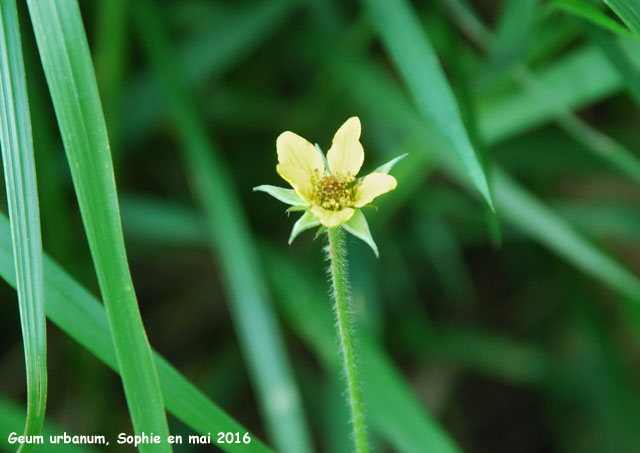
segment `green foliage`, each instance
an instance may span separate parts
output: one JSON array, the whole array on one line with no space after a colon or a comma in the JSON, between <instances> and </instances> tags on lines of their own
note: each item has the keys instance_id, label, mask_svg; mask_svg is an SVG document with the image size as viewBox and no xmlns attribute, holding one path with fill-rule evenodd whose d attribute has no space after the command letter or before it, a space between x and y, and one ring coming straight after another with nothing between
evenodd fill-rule
<instances>
[{"instance_id":1,"label":"green foliage","mask_svg":"<svg viewBox=\"0 0 640 453\"><path fill-rule=\"evenodd\" d=\"M461 120L458 106L429 40L408 3L403 0L391 3L383 0L367 0L363 2L369 9L378 26L380 36L399 69L414 97L419 109L433 126L451 145L460 158L471 179L488 203L493 208L487 178L478 159Z\"/></svg>"},{"instance_id":2,"label":"green foliage","mask_svg":"<svg viewBox=\"0 0 640 453\"><path fill-rule=\"evenodd\" d=\"M0 3L0 53L2 60L0 67L0 105L2 156L11 228L11 233L25 355L27 386L27 410L25 436L39 435L43 424L47 397L46 321L43 290L42 247L32 134L22 49L16 4L13 0ZM33 446L26 445L18 451L29 451Z\"/></svg>"},{"instance_id":3,"label":"green foliage","mask_svg":"<svg viewBox=\"0 0 640 453\"><path fill-rule=\"evenodd\" d=\"M398 187L343 225L351 280L349 314L358 334L354 346L370 449L374 451L422 452L509 451L517 444L532 451L639 452L640 392L636 359L640 353L640 138L637 132L640 92L639 11L636 0L541 0L304 2L292 0L209 1L32 0L1 5L2 152L7 203L0 224L0 293L6 303L0 304L0 450L16 451L6 440L9 432L32 431L43 421L30 416L39 396L33 378L48 351L48 404L42 434L106 434L114 451L116 434L142 431L186 436L175 452L196 450L185 442L191 434L250 433L251 442L206 446L233 452L352 451L354 438L346 386L354 367L344 367L322 256L325 229L303 214L303 202L276 173L276 137L286 129L328 145L337 126L353 115L360 117L366 158L362 174L392 169ZM66 451L68 446L44 445L42 451ZM45 340L43 306L51 323ZM25 315L27 304L41 311Z\"/></svg>"},{"instance_id":4,"label":"green foliage","mask_svg":"<svg viewBox=\"0 0 640 453\"><path fill-rule=\"evenodd\" d=\"M74 1L35 2L28 2L40 54L74 182L75 189L107 314L132 421L136 433L153 432L165 439L168 435L168 427L157 375L148 340L142 322L125 252L116 189L108 140L94 72L78 5ZM163 444L145 444L140 447L141 451L172 451L171 446Z\"/></svg>"},{"instance_id":5,"label":"green foliage","mask_svg":"<svg viewBox=\"0 0 640 453\"><path fill-rule=\"evenodd\" d=\"M255 383L271 437L279 450L304 453L312 449L301 404L274 313L267 296L251 237L229 174L208 137L193 101L172 57L169 42L163 31L159 16L152 2L145 0L137 3L136 17L147 54L167 92L170 108L178 127L186 173L192 182L194 194L203 212L212 251L218 255L225 277L226 291L230 298L234 321Z\"/></svg>"}]
</instances>

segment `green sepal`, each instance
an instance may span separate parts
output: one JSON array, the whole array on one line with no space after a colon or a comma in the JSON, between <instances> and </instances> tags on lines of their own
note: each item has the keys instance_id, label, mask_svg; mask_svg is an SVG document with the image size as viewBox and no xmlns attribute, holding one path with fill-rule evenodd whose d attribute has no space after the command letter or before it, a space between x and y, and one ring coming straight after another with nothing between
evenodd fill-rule
<instances>
[{"instance_id":1,"label":"green sepal","mask_svg":"<svg viewBox=\"0 0 640 453\"><path fill-rule=\"evenodd\" d=\"M320 220L308 211L307 211L297 220L292 229L290 237L288 243L291 244L296 237L302 232L320 225Z\"/></svg>"},{"instance_id":2,"label":"green sepal","mask_svg":"<svg viewBox=\"0 0 640 453\"><path fill-rule=\"evenodd\" d=\"M347 232L362 240L370 246L378 259L379 257L378 248L372 236L366 219L363 213L358 209L350 219L345 223L341 225Z\"/></svg>"},{"instance_id":3,"label":"green sepal","mask_svg":"<svg viewBox=\"0 0 640 453\"><path fill-rule=\"evenodd\" d=\"M386 173L388 174L395 165L401 160L408 156L408 153L406 153L399 156L398 156L384 164L373 171L376 172L381 172Z\"/></svg>"},{"instance_id":4,"label":"green sepal","mask_svg":"<svg viewBox=\"0 0 640 453\"><path fill-rule=\"evenodd\" d=\"M321 225L316 232L315 237L314 235L314 240L315 240L323 233L328 229L323 225Z\"/></svg>"},{"instance_id":5,"label":"green sepal","mask_svg":"<svg viewBox=\"0 0 640 453\"><path fill-rule=\"evenodd\" d=\"M304 211L308 209L308 206L306 205L293 205L295 206L291 206L285 211L288 213L293 212Z\"/></svg>"},{"instance_id":6,"label":"green sepal","mask_svg":"<svg viewBox=\"0 0 640 453\"><path fill-rule=\"evenodd\" d=\"M299 206L304 206L305 204L304 200L297 194L293 190L269 185L261 185L253 188L254 191L259 191L264 192L272 196L280 201L290 205Z\"/></svg>"},{"instance_id":7,"label":"green sepal","mask_svg":"<svg viewBox=\"0 0 640 453\"><path fill-rule=\"evenodd\" d=\"M330 169L326 155L321 148L319 144L316 143L315 146L316 149L320 152L321 156L322 156L326 171L329 173L331 173L331 169Z\"/></svg>"}]
</instances>

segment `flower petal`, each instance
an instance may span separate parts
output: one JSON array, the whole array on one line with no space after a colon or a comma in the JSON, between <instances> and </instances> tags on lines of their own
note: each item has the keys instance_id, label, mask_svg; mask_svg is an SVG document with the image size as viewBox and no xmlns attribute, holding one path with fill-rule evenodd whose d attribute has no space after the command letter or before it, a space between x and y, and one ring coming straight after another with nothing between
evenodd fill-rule
<instances>
[{"instance_id":1,"label":"flower petal","mask_svg":"<svg viewBox=\"0 0 640 453\"><path fill-rule=\"evenodd\" d=\"M364 161L364 151L362 145L359 140L361 132L361 125L358 117L352 117L347 120L339 129L333 138L332 145L327 154L327 159L331 172L334 173L357 175Z\"/></svg>"},{"instance_id":2,"label":"flower petal","mask_svg":"<svg viewBox=\"0 0 640 453\"><path fill-rule=\"evenodd\" d=\"M385 173L375 172L368 175L362 179L354 197L354 206L358 208L362 207L370 203L378 196L395 189L397 182L394 177Z\"/></svg>"},{"instance_id":3,"label":"flower petal","mask_svg":"<svg viewBox=\"0 0 640 453\"><path fill-rule=\"evenodd\" d=\"M346 208L339 211L333 211L325 209L319 206L313 206L311 209L312 214L316 216L320 221L322 225L328 228L333 228L338 226L342 224L351 218L354 214L355 210L351 208Z\"/></svg>"},{"instance_id":4,"label":"flower petal","mask_svg":"<svg viewBox=\"0 0 640 453\"><path fill-rule=\"evenodd\" d=\"M324 170L324 163L322 155L313 145L303 138L292 132L288 131L281 134L278 138L276 143L277 147L278 160L277 171L305 200L309 200L311 192L311 177L316 169L322 174Z\"/></svg>"}]
</instances>

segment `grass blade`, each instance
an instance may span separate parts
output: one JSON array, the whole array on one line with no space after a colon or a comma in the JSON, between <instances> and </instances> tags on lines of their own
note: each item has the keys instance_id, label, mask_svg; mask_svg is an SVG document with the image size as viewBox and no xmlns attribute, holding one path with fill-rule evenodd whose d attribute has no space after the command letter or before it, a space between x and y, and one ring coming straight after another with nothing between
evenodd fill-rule
<instances>
[{"instance_id":1,"label":"grass blade","mask_svg":"<svg viewBox=\"0 0 640 453\"><path fill-rule=\"evenodd\" d=\"M578 67L584 64L590 53L597 52L602 63L598 65L583 66L583 71L573 74L557 72L558 86L549 85L537 77L524 65L519 65L515 70L516 79L523 88L523 98L528 99L521 108L507 108L502 117L506 123L523 111L527 111L529 105L538 105L545 119L553 119L571 136L588 150L597 155L637 182L640 182L640 161L634 153L609 136L592 127L572 112L573 107L564 94L573 92L579 100L594 95L601 98L608 92L608 96L622 87L622 79L603 54L594 48L586 48L584 53L573 54L579 57L575 62ZM493 39L489 31L475 16L466 4L460 0L444 0L458 22L481 47L488 48ZM485 132L485 139L491 143L494 132ZM485 112L479 110L481 131ZM631 54L626 54L633 62L638 57ZM610 77L616 78L610 80L602 86L602 81ZM506 130L513 132L513 127L507 126ZM495 121L496 126L501 121ZM586 73L590 77L583 77ZM577 80L583 82L578 84Z\"/></svg>"},{"instance_id":2,"label":"grass blade","mask_svg":"<svg viewBox=\"0 0 640 453\"><path fill-rule=\"evenodd\" d=\"M503 210L504 217L526 234L564 257L586 273L595 276L635 300L640 302L640 279L612 260L601 251L581 236L566 222L529 194L504 172L496 171L495 175L496 199Z\"/></svg>"},{"instance_id":3,"label":"grass blade","mask_svg":"<svg viewBox=\"0 0 640 453\"><path fill-rule=\"evenodd\" d=\"M500 199L498 207L505 210L499 214L513 224L533 240L537 241L588 274L605 283L636 301L640 300L640 279L604 253L600 249L584 238L570 225L542 203L496 166L494 178L496 200ZM459 167L458 162L446 149L446 145L437 140L437 136L422 127L408 100L403 97L400 88L392 83L389 77L378 69L351 58L349 64L344 63L334 68L359 107L373 116L384 119L378 124L387 124L402 134L415 135L421 138L421 142L430 144L423 147L423 151L435 157L450 176L467 187L468 180L463 170ZM378 94L374 100L370 95L371 91ZM531 212L536 212L537 217L533 220Z\"/></svg>"},{"instance_id":4,"label":"grass blade","mask_svg":"<svg viewBox=\"0 0 640 453\"><path fill-rule=\"evenodd\" d=\"M179 66L173 61L169 44L162 28L161 20L151 1L136 2L136 17L145 49L165 88L181 141L184 162L195 196L203 211L212 250L219 256L234 322L269 432L279 451L304 452L311 451L312 447L297 387L293 378L276 317L269 300L248 227L242 212L238 207L242 205L235 192L229 175L207 135L183 80L176 70Z\"/></svg>"},{"instance_id":5,"label":"grass blade","mask_svg":"<svg viewBox=\"0 0 640 453\"><path fill-rule=\"evenodd\" d=\"M187 40L180 47L178 57L189 85L201 86L203 81L211 82L249 54L282 24L297 4L299 0L266 0L256 4L231 9L220 17L213 20L206 30ZM124 120L121 125L123 136L133 143L147 136L162 116L168 112L162 89L151 73L143 73L128 86L123 101L124 107L122 113Z\"/></svg>"},{"instance_id":6,"label":"grass blade","mask_svg":"<svg viewBox=\"0 0 640 453\"><path fill-rule=\"evenodd\" d=\"M603 0L622 20L626 25L638 35L640 36L640 8L636 0Z\"/></svg>"},{"instance_id":7,"label":"grass blade","mask_svg":"<svg viewBox=\"0 0 640 453\"><path fill-rule=\"evenodd\" d=\"M126 257L113 170L106 129L90 55L77 1L57 0L53 1L29 1L28 5L42 62L52 98L71 171L75 189L108 318L134 431L138 434L151 431L165 439L168 435L168 427L159 383L150 347L142 322ZM161 452L171 451L169 444L146 444L140 447L140 451Z\"/></svg>"},{"instance_id":8,"label":"grass blade","mask_svg":"<svg viewBox=\"0 0 640 453\"><path fill-rule=\"evenodd\" d=\"M561 10L586 20L602 28L621 36L630 37L636 37L628 29L621 25L616 21L594 6L582 0L555 0L547 6L547 11Z\"/></svg>"},{"instance_id":9,"label":"grass blade","mask_svg":"<svg viewBox=\"0 0 640 453\"><path fill-rule=\"evenodd\" d=\"M42 246L33 143L23 56L16 4L15 0L0 1L0 136L2 147L2 155L11 229L19 305L25 357L27 384L27 410L25 435L39 435L44 421L47 393L46 321L43 282ZM31 445L24 444L18 451L31 451Z\"/></svg>"},{"instance_id":10,"label":"grass blade","mask_svg":"<svg viewBox=\"0 0 640 453\"><path fill-rule=\"evenodd\" d=\"M16 427L21 426L25 417L25 410L21 407L9 400L0 396L0 432L4 434L0 439L0 450L11 452L15 451L15 444L10 444L8 440L8 434L16 431ZM65 431L48 422L43 426L42 433L45 440L44 444L38 445L38 451L49 452L67 452L69 447L63 444L51 444L48 441L50 435L59 435ZM87 445L74 445L73 449L74 453L96 453L97 450Z\"/></svg>"},{"instance_id":11,"label":"grass blade","mask_svg":"<svg viewBox=\"0 0 640 453\"><path fill-rule=\"evenodd\" d=\"M640 103L640 60L638 57L640 54L640 40L633 40L626 38L616 37L596 27L589 26L588 31L593 40L599 45L609 60L618 71L626 83L631 94L637 103Z\"/></svg>"},{"instance_id":12,"label":"grass blade","mask_svg":"<svg viewBox=\"0 0 640 453\"><path fill-rule=\"evenodd\" d=\"M420 111L425 117L448 142L458 155L471 179L489 205L494 208L486 176L462 122L457 103L428 38L410 5L404 0L392 2L384 0L363 0L377 24L379 34L403 77L417 104Z\"/></svg>"},{"instance_id":13,"label":"grass blade","mask_svg":"<svg viewBox=\"0 0 640 453\"><path fill-rule=\"evenodd\" d=\"M44 285L47 304L46 308L49 319L72 338L115 371L119 370L117 356L111 336L106 311L97 298L79 284L55 263L45 255L44 260ZM240 425L205 396L160 355L154 355L163 394L169 411L195 431L203 435L219 431L230 432L248 432ZM0 215L0 276L10 285L15 288L16 284L8 220L4 215ZM219 447L226 451L242 453L267 453L271 451L253 435L251 444L220 444Z\"/></svg>"},{"instance_id":14,"label":"grass blade","mask_svg":"<svg viewBox=\"0 0 640 453\"><path fill-rule=\"evenodd\" d=\"M621 77L608 61L605 55L594 44L576 49L535 75L531 73L529 78L534 78L537 82L536 86L542 86L544 90L528 89L523 83L523 88L515 90L493 98L481 97L478 103L478 124L480 134L483 140L490 144L498 143L546 123L567 109L576 109L604 99L620 91L623 86ZM550 102L548 93L553 93L555 100Z\"/></svg>"},{"instance_id":15,"label":"grass blade","mask_svg":"<svg viewBox=\"0 0 640 453\"><path fill-rule=\"evenodd\" d=\"M121 114L122 96L122 88L125 74L129 47L127 43L129 28L129 3L125 0L110 0L98 4L99 14L96 26L95 49L94 53L97 79L100 90L105 118L109 131L110 144L115 145L112 149L112 157L114 161L114 168L118 168L120 145L120 138L119 129L121 125L119 118Z\"/></svg>"}]
</instances>

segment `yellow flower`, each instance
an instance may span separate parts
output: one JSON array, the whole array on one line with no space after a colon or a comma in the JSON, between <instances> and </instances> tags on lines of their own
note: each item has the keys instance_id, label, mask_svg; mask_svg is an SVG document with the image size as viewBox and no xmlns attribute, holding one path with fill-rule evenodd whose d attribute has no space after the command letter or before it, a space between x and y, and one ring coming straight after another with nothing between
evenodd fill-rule
<instances>
[{"instance_id":1,"label":"yellow flower","mask_svg":"<svg viewBox=\"0 0 640 453\"><path fill-rule=\"evenodd\" d=\"M348 231L369 243L370 235L366 221L359 210L379 196L396 188L397 180L387 173L394 164L404 156L395 159L364 177L356 178L364 160L364 150L360 142L361 126L359 118L351 117L336 132L326 158L320 149L295 133L288 131L281 134L277 140L278 163L276 168L279 175L293 187L293 191L273 186L259 186L254 189L266 192L278 199L293 206L290 210L302 210L306 211L302 218L295 224L290 241L302 231L320 225L331 228L342 226ZM372 247L377 254L377 249L374 242Z\"/></svg>"},{"instance_id":2,"label":"yellow flower","mask_svg":"<svg viewBox=\"0 0 640 453\"><path fill-rule=\"evenodd\" d=\"M321 152L305 139L289 131L282 133L277 140L277 149L278 159L277 172L293 187L295 191L308 205L312 214L327 228L337 227L350 219L358 208L365 206L378 196L394 189L397 183L394 177L382 172L374 172L361 179L356 178L364 160L364 150L359 140L361 131L360 120L356 117L352 117L345 122L336 133L326 157L328 168L326 168Z\"/></svg>"}]
</instances>

